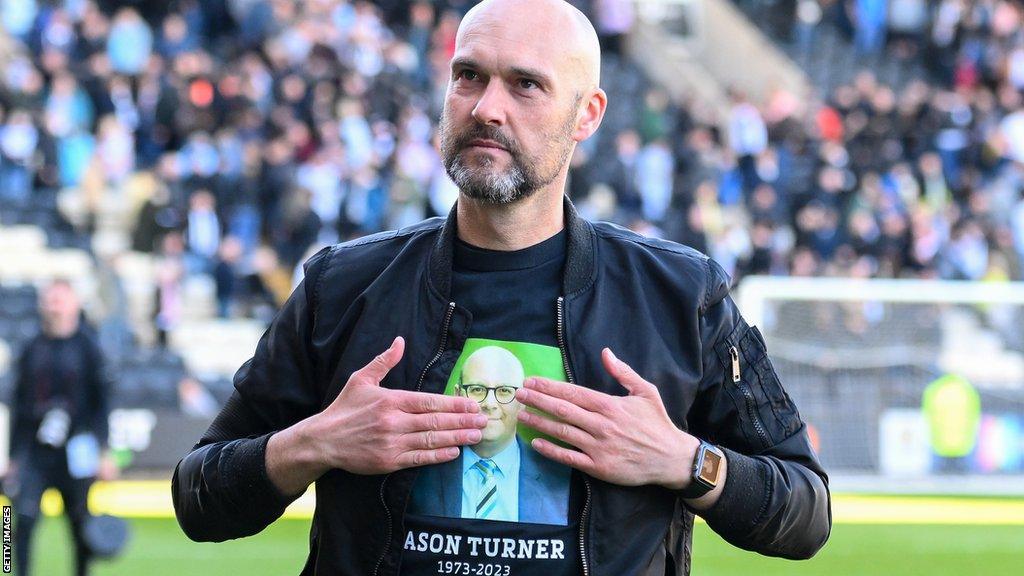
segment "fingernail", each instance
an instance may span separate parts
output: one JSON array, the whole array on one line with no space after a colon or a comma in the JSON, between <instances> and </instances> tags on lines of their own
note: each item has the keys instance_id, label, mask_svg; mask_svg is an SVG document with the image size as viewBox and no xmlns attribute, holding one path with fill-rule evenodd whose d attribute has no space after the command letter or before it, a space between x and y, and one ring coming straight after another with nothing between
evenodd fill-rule
<instances>
[{"instance_id":1,"label":"fingernail","mask_svg":"<svg viewBox=\"0 0 1024 576\"><path fill-rule=\"evenodd\" d=\"M524 422L528 422L530 417L530 413L524 410L518 413L518 420Z\"/></svg>"},{"instance_id":2,"label":"fingernail","mask_svg":"<svg viewBox=\"0 0 1024 576\"><path fill-rule=\"evenodd\" d=\"M473 419L473 424L477 427L481 428L487 425L488 419L485 415L478 415Z\"/></svg>"},{"instance_id":3,"label":"fingernail","mask_svg":"<svg viewBox=\"0 0 1024 576\"><path fill-rule=\"evenodd\" d=\"M516 393L516 398L521 401L526 399L529 395L529 391L523 388L520 388Z\"/></svg>"},{"instance_id":4,"label":"fingernail","mask_svg":"<svg viewBox=\"0 0 1024 576\"><path fill-rule=\"evenodd\" d=\"M479 430L472 430L468 433L467 438L469 443L476 443L480 441L482 437L482 432Z\"/></svg>"},{"instance_id":5,"label":"fingernail","mask_svg":"<svg viewBox=\"0 0 1024 576\"><path fill-rule=\"evenodd\" d=\"M609 355L614 362L616 363L620 363L620 361L614 353L610 348L607 348Z\"/></svg>"},{"instance_id":6,"label":"fingernail","mask_svg":"<svg viewBox=\"0 0 1024 576\"><path fill-rule=\"evenodd\" d=\"M446 450L446 455L451 458L457 457L459 454L459 448L455 447L451 447Z\"/></svg>"}]
</instances>

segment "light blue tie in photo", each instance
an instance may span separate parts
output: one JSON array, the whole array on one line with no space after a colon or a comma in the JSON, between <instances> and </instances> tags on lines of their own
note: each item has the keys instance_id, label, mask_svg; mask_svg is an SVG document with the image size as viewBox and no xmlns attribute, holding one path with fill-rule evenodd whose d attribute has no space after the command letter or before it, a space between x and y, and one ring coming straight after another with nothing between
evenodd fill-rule
<instances>
[{"instance_id":1,"label":"light blue tie in photo","mask_svg":"<svg viewBox=\"0 0 1024 576\"><path fill-rule=\"evenodd\" d=\"M496 508L500 497L497 484L498 479L497 475L498 467L491 459L483 459L476 462L472 467L480 473L481 487L478 493L480 495L475 508L475 517L481 519L486 519Z\"/></svg>"}]
</instances>

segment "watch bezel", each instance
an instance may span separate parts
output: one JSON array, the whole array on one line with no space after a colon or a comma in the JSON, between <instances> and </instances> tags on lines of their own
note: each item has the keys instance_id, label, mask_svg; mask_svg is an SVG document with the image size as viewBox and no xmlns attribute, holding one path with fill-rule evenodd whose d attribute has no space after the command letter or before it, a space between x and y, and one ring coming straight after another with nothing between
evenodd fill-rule
<instances>
[{"instance_id":1,"label":"watch bezel","mask_svg":"<svg viewBox=\"0 0 1024 576\"><path fill-rule=\"evenodd\" d=\"M725 455L716 447L707 442L702 442L698 452L698 456L695 461L692 476L693 480L708 488L710 490L716 487L720 473L721 465ZM708 458L709 453L717 460L712 470L708 470L709 477L705 477L705 467L704 465ZM713 478L709 475L713 474Z\"/></svg>"}]
</instances>

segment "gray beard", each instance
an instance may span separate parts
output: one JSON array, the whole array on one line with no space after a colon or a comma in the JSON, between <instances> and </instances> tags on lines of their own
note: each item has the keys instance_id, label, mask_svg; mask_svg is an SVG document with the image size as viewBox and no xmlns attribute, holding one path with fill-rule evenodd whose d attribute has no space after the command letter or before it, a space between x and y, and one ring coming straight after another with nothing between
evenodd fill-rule
<instances>
[{"instance_id":1,"label":"gray beard","mask_svg":"<svg viewBox=\"0 0 1024 576\"><path fill-rule=\"evenodd\" d=\"M533 194L537 188L530 182L517 163L513 162L509 169L503 172L496 172L489 169L492 162L487 159L480 168L472 168L463 164L461 154L457 153L446 159L445 167L448 174L457 186L467 197L487 203L496 205L509 204Z\"/></svg>"},{"instance_id":2,"label":"gray beard","mask_svg":"<svg viewBox=\"0 0 1024 576\"><path fill-rule=\"evenodd\" d=\"M463 194L472 199L495 205L509 204L530 196L553 181L558 176L558 168L550 174L538 173L539 166L529 160L517 145L495 128L479 126L461 134L453 133L446 112L442 114L439 130L443 163L449 176ZM487 158L477 168L466 165L461 156L466 144L476 137L493 139L508 150L511 162L507 171L496 173L493 169L493 161ZM578 107L581 97L579 93L559 132L551 136L552 141L556 137L563 146L557 167L565 166L572 148L563 144L569 142L574 122L574 110Z\"/></svg>"}]
</instances>

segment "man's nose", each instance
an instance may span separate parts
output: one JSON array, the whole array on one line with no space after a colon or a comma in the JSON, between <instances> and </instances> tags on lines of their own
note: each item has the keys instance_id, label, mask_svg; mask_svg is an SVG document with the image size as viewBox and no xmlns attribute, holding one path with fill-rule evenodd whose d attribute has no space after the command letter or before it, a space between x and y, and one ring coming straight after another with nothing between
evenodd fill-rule
<instances>
[{"instance_id":1,"label":"man's nose","mask_svg":"<svg viewBox=\"0 0 1024 576\"><path fill-rule=\"evenodd\" d=\"M472 111L472 115L476 121L482 124L500 126L506 123L506 115L505 115L507 95L503 87L502 82L498 79L491 79L488 82Z\"/></svg>"},{"instance_id":2,"label":"man's nose","mask_svg":"<svg viewBox=\"0 0 1024 576\"><path fill-rule=\"evenodd\" d=\"M494 408L498 407L498 403L496 400L496 394L494 390L488 390L486 396L480 404L482 408Z\"/></svg>"}]
</instances>

